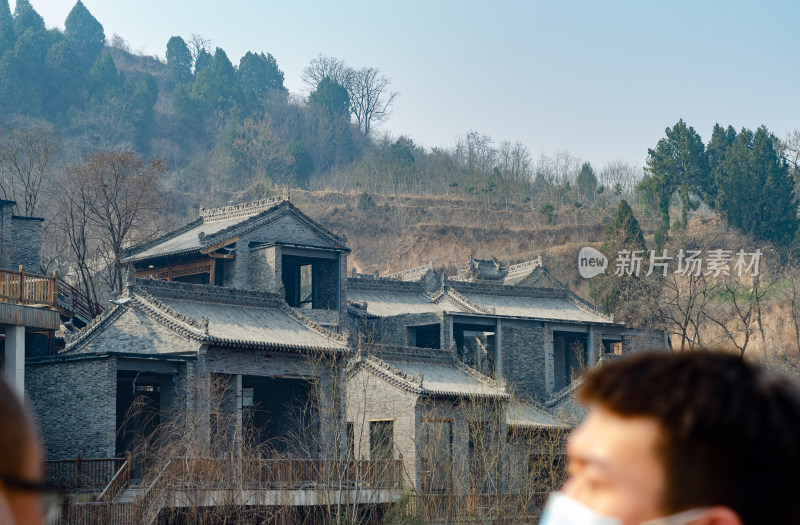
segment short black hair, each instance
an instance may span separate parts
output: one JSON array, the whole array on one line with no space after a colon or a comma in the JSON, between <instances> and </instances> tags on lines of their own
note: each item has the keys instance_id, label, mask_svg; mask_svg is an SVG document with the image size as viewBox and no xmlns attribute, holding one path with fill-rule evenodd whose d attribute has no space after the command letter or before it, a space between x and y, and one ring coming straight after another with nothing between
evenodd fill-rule
<instances>
[{"instance_id":1,"label":"short black hair","mask_svg":"<svg viewBox=\"0 0 800 525\"><path fill-rule=\"evenodd\" d=\"M793 382L727 351L695 351L682 353L648 352L616 360L592 370L585 375L577 398L586 405L597 404L623 417L648 417L656 420L662 430L659 451L665 474L665 489L661 499L661 510L669 513L697 507L720 505L733 509L745 524L768 523L800 523L800 506L796 500L800 492L800 390Z\"/></svg>"}]
</instances>

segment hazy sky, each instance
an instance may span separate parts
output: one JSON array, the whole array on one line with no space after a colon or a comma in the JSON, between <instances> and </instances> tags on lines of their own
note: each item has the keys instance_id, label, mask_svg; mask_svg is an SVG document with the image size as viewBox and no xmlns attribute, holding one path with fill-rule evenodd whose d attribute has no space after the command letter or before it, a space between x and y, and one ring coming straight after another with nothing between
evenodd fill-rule
<instances>
[{"instance_id":1,"label":"hazy sky","mask_svg":"<svg viewBox=\"0 0 800 525\"><path fill-rule=\"evenodd\" d=\"M235 65L247 50L271 52L285 74L285 84L291 92L301 91L300 71L317 54L340 57L353 67L376 66L392 79L392 88L399 92L391 118L377 130L406 135L422 146L450 146L470 129L491 135L496 140L522 141L534 154L566 150L598 166L614 158L643 164L647 152L679 118L683 118L708 141L714 123L753 128L763 124L780 137L800 124L800 31L800 2L793 0L765 2L712 1L494 1L346 1L166 0L82 0L104 27L108 40L114 32L127 40L133 50L164 57L168 38L200 33L225 50ZM75 0L30 0L49 27L61 27Z\"/></svg>"}]
</instances>

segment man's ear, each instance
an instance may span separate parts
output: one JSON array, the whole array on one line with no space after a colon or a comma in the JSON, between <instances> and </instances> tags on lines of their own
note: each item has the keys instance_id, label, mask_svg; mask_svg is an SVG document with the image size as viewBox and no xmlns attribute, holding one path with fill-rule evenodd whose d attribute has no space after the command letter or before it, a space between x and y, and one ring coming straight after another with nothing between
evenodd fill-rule
<instances>
[{"instance_id":1,"label":"man's ear","mask_svg":"<svg viewBox=\"0 0 800 525\"><path fill-rule=\"evenodd\" d=\"M738 515L730 508L721 506L707 508L706 516L694 523L701 523L704 525L742 525L742 522Z\"/></svg>"}]
</instances>

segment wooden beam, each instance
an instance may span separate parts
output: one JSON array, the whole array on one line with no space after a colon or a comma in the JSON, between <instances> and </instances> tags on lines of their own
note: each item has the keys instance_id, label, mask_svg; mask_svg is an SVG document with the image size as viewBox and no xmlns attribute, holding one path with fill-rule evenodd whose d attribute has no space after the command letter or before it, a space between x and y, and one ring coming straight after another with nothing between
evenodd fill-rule
<instances>
[{"instance_id":1,"label":"wooden beam","mask_svg":"<svg viewBox=\"0 0 800 525\"><path fill-rule=\"evenodd\" d=\"M216 263L216 259L212 258L209 273L209 285L214 286L215 286Z\"/></svg>"},{"instance_id":2,"label":"wooden beam","mask_svg":"<svg viewBox=\"0 0 800 525\"><path fill-rule=\"evenodd\" d=\"M238 241L240 236L236 236L220 242L206 248L200 250L200 254L208 254L221 248L229 245Z\"/></svg>"},{"instance_id":3,"label":"wooden beam","mask_svg":"<svg viewBox=\"0 0 800 525\"><path fill-rule=\"evenodd\" d=\"M224 254L215 253L211 253L209 254L208 254L210 258L215 259L222 259L231 260L235 259L235 255L234 253Z\"/></svg>"}]
</instances>

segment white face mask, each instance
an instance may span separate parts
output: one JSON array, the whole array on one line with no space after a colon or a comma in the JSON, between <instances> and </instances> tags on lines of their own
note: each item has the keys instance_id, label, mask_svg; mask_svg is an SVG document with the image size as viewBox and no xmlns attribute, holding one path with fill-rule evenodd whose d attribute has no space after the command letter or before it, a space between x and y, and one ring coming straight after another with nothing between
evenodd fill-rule
<instances>
[{"instance_id":1,"label":"white face mask","mask_svg":"<svg viewBox=\"0 0 800 525\"><path fill-rule=\"evenodd\" d=\"M539 525L622 525L621 519L600 514L590 509L579 502L557 491L550 494ZM644 522L640 525L684 525L703 516L705 509L700 508L685 511L672 515Z\"/></svg>"}]
</instances>

